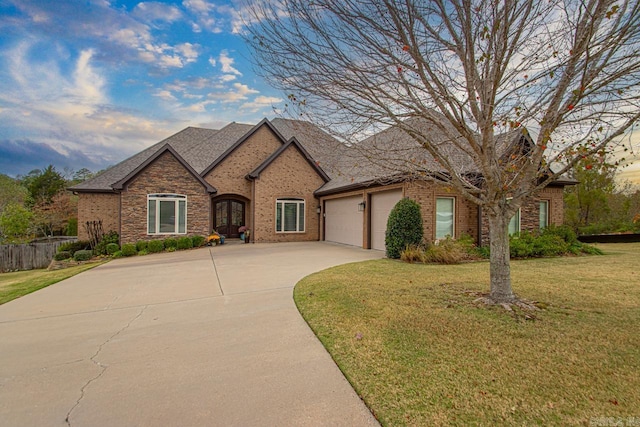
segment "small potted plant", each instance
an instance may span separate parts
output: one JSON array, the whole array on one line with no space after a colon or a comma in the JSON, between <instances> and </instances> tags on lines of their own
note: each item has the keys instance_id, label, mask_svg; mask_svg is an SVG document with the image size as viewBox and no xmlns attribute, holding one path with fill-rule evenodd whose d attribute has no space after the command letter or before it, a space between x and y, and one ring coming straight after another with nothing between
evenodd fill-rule
<instances>
[{"instance_id":1,"label":"small potted plant","mask_svg":"<svg viewBox=\"0 0 640 427\"><path fill-rule=\"evenodd\" d=\"M245 240L245 232L247 231L247 227L243 225L238 228L238 231L240 234L239 238L242 240Z\"/></svg>"},{"instance_id":2,"label":"small potted plant","mask_svg":"<svg viewBox=\"0 0 640 427\"><path fill-rule=\"evenodd\" d=\"M206 238L207 245L211 246L214 245L214 246L220 243L223 243L223 239L215 230Z\"/></svg>"},{"instance_id":3,"label":"small potted plant","mask_svg":"<svg viewBox=\"0 0 640 427\"><path fill-rule=\"evenodd\" d=\"M250 230L248 229L247 228L244 234L244 242L246 243L250 243Z\"/></svg>"}]
</instances>

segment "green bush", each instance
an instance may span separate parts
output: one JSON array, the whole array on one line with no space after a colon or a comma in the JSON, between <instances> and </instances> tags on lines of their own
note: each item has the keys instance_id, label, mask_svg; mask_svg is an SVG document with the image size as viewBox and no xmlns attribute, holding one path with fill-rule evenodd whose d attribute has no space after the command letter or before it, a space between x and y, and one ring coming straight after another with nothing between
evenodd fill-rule
<instances>
[{"instance_id":1,"label":"green bush","mask_svg":"<svg viewBox=\"0 0 640 427\"><path fill-rule=\"evenodd\" d=\"M204 245L206 240L204 236L198 235L196 235L191 237L192 241L192 246L196 248Z\"/></svg>"},{"instance_id":2,"label":"green bush","mask_svg":"<svg viewBox=\"0 0 640 427\"><path fill-rule=\"evenodd\" d=\"M124 256L121 250L119 250L115 252L111 255L113 259L117 258L122 258Z\"/></svg>"},{"instance_id":3,"label":"green bush","mask_svg":"<svg viewBox=\"0 0 640 427\"><path fill-rule=\"evenodd\" d=\"M126 257L133 256L137 254L136 245L134 244L124 244L121 249L122 255Z\"/></svg>"},{"instance_id":4,"label":"green bush","mask_svg":"<svg viewBox=\"0 0 640 427\"><path fill-rule=\"evenodd\" d=\"M58 251L54 256L54 260L59 261L66 260L70 258L72 256L70 251Z\"/></svg>"},{"instance_id":5,"label":"green bush","mask_svg":"<svg viewBox=\"0 0 640 427\"><path fill-rule=\"evenodd\" d=\"M148 255L148 253L149 253L147 249L143 249L138 251L137 255L140 256Z\"/></svg>"},{"instance_id":6,"label":"green bush","mask_svg":"<svg viewBox=\"0 0 640 427\"><path fill-rule=\"evenodd\" d=\"M143 241L137 241L136 244L136 248L138 252L145 251L147 250L148 245L148 241L147 241L141 240Z\"/></svg>"},{"instance_id":7,"label":"green bush","mask_svg":"<svg viewBox=\"0 0 640 427\"><path fill-rule=\"evenodd\" d=\"M168 250L171 248L177 248L177 240L174 238L167 238L165 239L164 240L164 247L167 251Z\"/></svg>"},{"instance_id":8,"label":"green bush","mask_svg":"<svg viewBox=\"0 0 640 427\"><path fill-rule=\"evenodd\" d=\"M78 222L77 218L70 218L67 223L66 229L65 232L66 236L77 236L78 226Z\"/></svg>"},{"instance_id":9,"label":"green bush","mask_svg":"<svg viewBox=\"0 0 640 427\"><path fill-rule=\"evenodd\" d=\"M192 239L189 237L185 236L178 239L177 245L177 249L180 250L188 249L193 247Z\"/></svg>"},{"instance_id":10,"label":"green bush","mask_svg":"<svg viewBox=\"0 0 640 427\"><path fill-rule=\"evenodd\" d=\"M396 259L401 257L401 251L405 249L409 245L419 245L423 237L423 229L422 216L420 210L420 205L415 201L408 198L403 198L394 207L390 213L387 224L385 239L386 254L388 258Z\"/></svg>"},{"instance_id":11,"label":"green bush","mask_svg":"<svg viewBox=\"0 0 640 427\"><path fill-rule=\"evenodd\" d=\"M67 251L71 253L71 257L77 250L86 250L90 249L90 241L76 241L74 242L66 242L59 246L57 250L58 252Z\"/></svg>"},{"instance_id":12,"label":"green bush","mask_svg":"<svg viewBox=\"0 0 640 427\"><path fill-rule=\"evenodd\" d=\"M74 253L73 258L76 261L86 261L91 259L94 253L90 250L79 250Z\"/></svg>"},{"instance_id":13,"label":"green bush","mask_svg":"<svg viewBox=\"0 0 640 427\"><path fill-rule=\"evenodd\" d=\"M151 253L155 253L162 252L164 249L164 244L162 240L153 240L148 242L148 252Z\"/></svg>"},{"instance_id":14,"label":"green bush","mask_svg":"<svg viewBox=\"0 0 640 427\"><path fill-rule=\"evenodd\" d=\"M113 255L116 251L120 250L120 248L118 244L116 243L110 243L106 245L106 253L109 255Z\"/></svg>"},{"instance_id":15,"label":"green bush","mask_svg":"<svg viewBox=\"0 0 640 427\"><path fill-rule=\"evenodd\" d=\"M97 255L107 255L108 253L106 248L108 244L113 243L119 243L119 237L118 233L114 231L109 231L111 232L106 233L94 248L94 253Z\"/></svg>"}]
</instances>

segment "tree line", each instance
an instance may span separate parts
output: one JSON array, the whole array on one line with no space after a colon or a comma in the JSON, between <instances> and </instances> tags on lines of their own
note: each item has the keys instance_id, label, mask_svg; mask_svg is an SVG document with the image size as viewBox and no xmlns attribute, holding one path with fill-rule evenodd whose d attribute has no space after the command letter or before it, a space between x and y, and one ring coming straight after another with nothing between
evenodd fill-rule
<instances>
[{"instance_id":1,"label":"tree line","mask_svg":"<svg viewBox=\"0 0 640 427\"><path fill-rule=\"evenodd\" d=\"M63 172L59 172L52 164L42 169L34 169L25 175L14 178L0 173L0 243L24 243L39 237L44 237L60 235L77 236L77 196L66 189L96 175L86 167L75 171L65 168Z\"/></svg>"}]
</instances>

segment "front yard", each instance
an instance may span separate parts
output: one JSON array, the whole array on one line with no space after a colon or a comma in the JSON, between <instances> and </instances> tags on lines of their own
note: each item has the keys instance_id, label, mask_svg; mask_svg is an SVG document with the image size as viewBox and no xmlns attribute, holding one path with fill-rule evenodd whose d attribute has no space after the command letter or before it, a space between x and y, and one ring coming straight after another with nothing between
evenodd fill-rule
<instances>
[{"instance_id":1,"label":"front yard","mask_svg":"<svg viewBox=\"0 0 640 427\"><path fill-rule=\"evenodd\" d=\"M531 314L522 312L510 313L501 308L488 308L473 303L479 295L489 289L488 262L447 266L408 264L390 260L379 260L339 266L307 277L295 287L294 297L301 312L359 394L383 425L607 425L640 426L640 244L599 245L606 255L539 259L512 262L512 274L515 292L526 299L536 301L542 310Z\"/></svg>"}]
</instances>

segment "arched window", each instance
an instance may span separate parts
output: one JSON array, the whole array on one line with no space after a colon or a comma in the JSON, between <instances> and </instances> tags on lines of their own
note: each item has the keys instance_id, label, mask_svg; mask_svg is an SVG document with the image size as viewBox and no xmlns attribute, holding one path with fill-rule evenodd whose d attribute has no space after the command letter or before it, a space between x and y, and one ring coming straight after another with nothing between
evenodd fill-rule
<instances>
[{"instance_id":1,"label":"arched window","mask_svg":"<svg viewBox=\"0 0 640 427\"><path fill-rule=\"evenodd\" d=\"M171 194L148 194L148 234L186 234L187 202L187 198L185 195Z\"/></svg>"},{"instance_id":2,"label":"arched window","mask_svg":"<svg viewBox=\"0 0 640 427\"><path fill-rule=\"evenodd\" d=\"M281 233L292 233L296 232L300 233L305 231L305 199L287 198L276 199L276 232Z\"/></svg>"}]
</instances>

